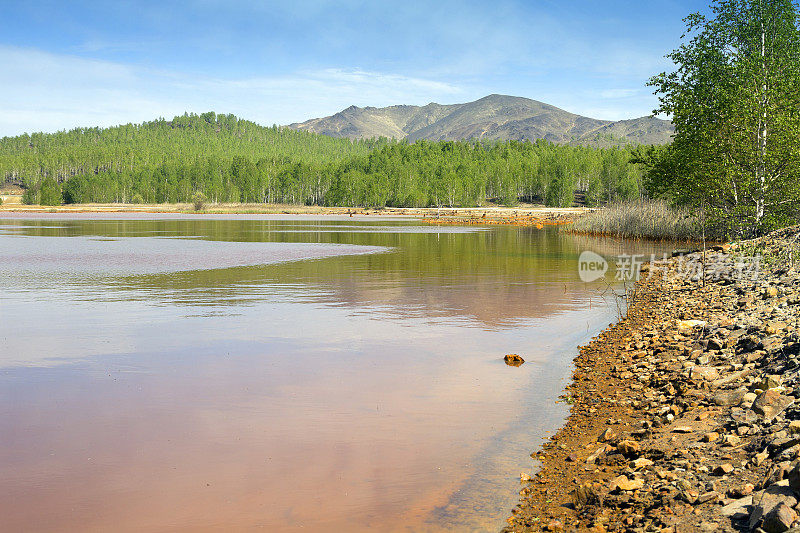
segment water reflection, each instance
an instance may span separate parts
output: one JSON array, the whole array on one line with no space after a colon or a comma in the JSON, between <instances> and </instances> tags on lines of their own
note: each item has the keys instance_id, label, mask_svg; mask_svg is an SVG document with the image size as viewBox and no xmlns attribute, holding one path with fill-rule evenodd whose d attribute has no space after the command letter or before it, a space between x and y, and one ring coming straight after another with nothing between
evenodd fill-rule
<instances>
[{"instance_id":1,"label":"water reflection","mask_svg":"<svg viewBox=\"0 0 800 533\"><path fill-rule=\"evenodd\" d=\"M576 279L576 257L586 247L610 255L633 249L613 241L588 240L527 228L434 228L411 221L300 220L277 217L103 217L93 220L48 217L0 220L0 321L3 341L0 356L0 513L11 530L46 531L141 530L368 530L440 531L498 529L515 499L518 471L532 467L527 453L564 416L564 407L554 403L564 384L575 346L615 317L616 309L604 300L602 283L587 286ZM507 352L523 353L529 363L514 370L499 360Z\"/></svg>"}]
</instances>

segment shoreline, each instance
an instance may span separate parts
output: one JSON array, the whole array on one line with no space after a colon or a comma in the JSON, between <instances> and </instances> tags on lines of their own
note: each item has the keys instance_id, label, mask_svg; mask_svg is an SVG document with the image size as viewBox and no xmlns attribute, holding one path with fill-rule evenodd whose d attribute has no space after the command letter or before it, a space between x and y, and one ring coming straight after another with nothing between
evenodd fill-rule
<instances>
[{"instance_id":1,"label":"shoreline","mask_svg":"<svg viewBox=\"0 0 800 533\"><path fill-rule=\"evenodd\" d=\"M485 224L516 222L520 225L531 225L530 220L573 220L591 211L589 208L554 208L537 205L521 205L517 207L491 206L461 208L441 207L414 208L394 207L372 208L311 206L288 204L207 204L203 209L195 210L192 204L66 204L58 206L27 205L17 202L6 202L0 205L0 213L111 213L118 212L141 213L218 214L283 214L356 216L385 216L422 218L427 221L452 224L467 224L481 221Z\"/></svg>"},{"instance_id":2,"label":"shoreline","mask_svg":"<svg viewBox=\"0 0 800 533\"><path fill-rule=\"evenodd\" d=\"M727 265L728 271L707 272L705 281L678 276L674 260L667 271L651 277L645 268L626 316L599 334L575 356L573 380L564 393L573 407L564 425L534 456L542 466L535 476L522 475L521 499L503 531L658 531L665 533L692 531L741 531L761 526L767 533L785 531L800 524L796 509L800 493L800 405L800 342L798 338L800 316L799 227L795 226L738 247L761 246L764 259L757 281L733 280L735 249L707 254L718 265Z\"/></svg>"}]
</instances>

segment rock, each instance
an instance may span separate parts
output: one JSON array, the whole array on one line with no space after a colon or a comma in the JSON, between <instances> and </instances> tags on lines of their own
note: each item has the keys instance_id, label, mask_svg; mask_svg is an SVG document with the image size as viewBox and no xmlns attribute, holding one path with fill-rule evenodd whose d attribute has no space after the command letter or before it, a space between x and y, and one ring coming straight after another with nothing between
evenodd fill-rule
<instances>
[{"instance_id":1,"label":"rock","mask_svg":"<svg viewBox=\"0 0 800 533\"><path fill-rule=\"evenodd\" d=\"M754 485L750 483L743 484L744 485L730 489L728 493L730 497L737 499L749 496L753 493L754 489Z\"/></svg>"},{"instance_id":2,"label":"rock","mask_svg":"<svg viewBox=\"0 0 800 533\"><path fill-rule=\"evenodd\" d=\"M753 411L760 415L766 420L770 420L785 409L794 403L794 398L783 395L773 389L765 391L758 395L752 406Z\"/></svg>"},{"instance_id":3,"label":"rock","mask_svg":"<svg viewBox=\"0 0 800 533\"><path fill-rule=\"evenodd\" d=\"M599 443L600 442L608 442L614 439L616 436L615 432L610 428L607 428L598 438Z\"/></svg>"},{"instance_id":4,"label":"rock","mask_svg":"<svg viewBox=\"0 0 800 533\"><path fill-rule=\"evenodd\" d=\"M654 464L653 461L645 458L638 458L631 462L631 464L632 468L637 469L646 468L644 467L650 466Z\"/></svg>"},{"instance_id":5,"label":"rock","mask_svg":"<svg viewBox=\"0 0 800 533\"><path fill-rule=\"evenodd\" d=\"M623 440L616 447L617 451L627 456L638 454L640 451L640 446L638 442L631 440Z\"/></svg>"},{"instance_id":6,"label":"rock","mask_svg":"<svg viewBox=\"0 0 800 533\"><path fill-rule=\"evenodd\" d=\"M697 503L701 504L719 500L722 496L716 491L710 491L703 494L699 495L697 499Z\"/></svg>"},{"instance_id":7,"label":"rock","mask_svg":"<svg viewBox=\"0 0 800 533\"><path fill-rule=\"evenodd\" d=\"M685 489L680 491L678 495L678 499L690 504L695 504L699 496L699 492L695 490L691 489Z\"/></svg>"},{"instance_id":8,"label":"rock","mask_svg":"<svg viewBox=\"0 0 800 533\"><path fill-rule=\"evenodd\" d=\"M788 481L784 481L771 485L762 492L760 499L754 495L753 500L754 504L749 523L750 529L754 529L769 512L780 503L782 503L791 508L798 503L793 491L788 485Z\"/></svg>"},{"instance_id":9,"label":"rock","mask_svg":"<svg viewBox=\"0 0 800 533\"><path fill-rule=\"evenodd\" d=\"M694 367L690 371L689 376L692 380L699 381L713 381L719 378L719 374L716 368L712 367L700 366L699 365Z\"/></svg>"},{"instance_id":10,"label":"rock","mask_svg":"<svg viewBox=\"0 0 800 533\"><path fill-rule=\"evenodd\" d=\"M626 475L621 475L609 482L609 487L612 492L615 490L626 491L632 491L637 490L642 488L644 484L644 479L636 479L630 480Z\"/></svg>"},{"instance_id":11,"label":"rock","mask_svg":"<svg viewBox=\"0 0 800 533\"><path fill-rule=\"evenodd\" d=\"M769 454L767 450L763 451L755 454L752 461L754 465L758 467L759 466L769 457Z\"/></svg>"},{"instance_id":12,"label":"rock","mask_svg":"<svg viewBox=\"0 0 800 533\"><path fill-rule=\"evenodd\" d=\"M504 360L507 365L517 367L521 366L525 361L520 355L516 354L507 354L504 356Z\"/></svg>"},{"instance_id":13,"label":"rock","mask_svg":"<svg viewBox=\"0 0 800 533\"><path fill-rule=\"evenodd\" d=\"M714 468L712 473L719 476L728 474L732 472L735 468L729 463L724 463Z\"/></svg>"},{"instance_id":14,"label":"rock","mask_svg":"<svg viewBox=\"0 0 800 533\"><path fill-rule=\"evenodd\" d=\"M766 291L766 295L769 297L777 297L779 293L778 289L775 287L768 287Z\"/></svg>"},{"instance_id":15,"label":"rock","mask_svg":"<svg viewBox=\"0 0 800 533\"><path fill-rule=\"evenodd\" d=\"M520 473L520 481L523 482L527 482L532 481L532 479L530 475L526 473L522 472L524 473Z\"/></svg>"},{"instance_id":16,"label":"rock","mask_svg":"<svg viewBox=\"0 0 800 533\"><path fill-rule=\"evenodd\" d=\"M723 441L723 445L733 447L738 446L741 442L741 438L737 436L733 435L726 435Z\"/></svg>"},{"instance_id":17,"label":"rock","mask_svg":"<svg viewBox=\"0 0 800 533\"><path fill-rule=\"evenodd\" d=\"M753 505L753 497L749 495L736 500L723 507L720 511L723 516L736 520L742 520L750 516Z\"/></svg>"},{"instance_id":18,"label":"rock","mask_svg":"<svg viewBox=\"0 0 800 533\"><path fill-rule=\"evenodd\" d=\"M719 437L719 434L715 432L711 432L706 434L702 437L703 442L712 442L716 441Z\"/></svg>"},{"instance_id":19,"label":"rock","mask_svg":"<svg viewBox=\"0 0 800 533\"><path fill-rule=\"evenodd\" d=\"M550 521L546 527L547 531L559 532L564 530L564 528L563 524L560 520L556 519L554 519Z\"/></svg>"},{"instance_id":20,"label":"rock","mask_svg":"<svg viewBox=\"0 0 800 533\"><path fill-rule=\"evenodd\" d=\"M599 496L591 484L586 483L578 486L573 496L573 500L576 507L579 508L590 505L595 505L599 503Z\"/></svg>"},{"instance_id":21,"label":"rock","mask_svg":"<svg viewBox=\"0 0 800 533\"><path fill-rule=\"evenodd\" d=\"M610 447L611 446L605 445L596 450L593 454L589 455L586 460L586 463L593 463L600 457L606 454Z\"/></svg>"},{"instance_id":22,"label":"rock","mask_svg":"<svg viewBox=\"0 0 800 533\"><path fill-rule=\"evenodd\" d=\"M743 354L753 352L757 350L762 346L760 341L756 338L751 336L746 336L739 339L736 344L736 349L737 353Z\"/></svg>"},{"instance_id":23,"label":"rock","mask_svg":"<svg viewBox=\"0 0 800 533\"><path fill-rule=\"evenodd\" d=\"M707 325L707 322L700 320L680 320L677 324L677 328L679 332L686 333L690 332L696 327L703 327Z\"/></svg>"},{"instance_id":24,"label":"rock","mask_svg":"<svg viewBox=\"0 0 800 533\"><path fill-rule=\"evenodd\" d=\"M719 406L727 407L738 406L743 402L744 398L747 393L747 389L737 389L737 390L722 392L716 395L712 399L713 403Z\"/></svg>"},{"instance_id":25,"label":"rock","mask_svg":"<svg viewBox=\"0 0 800 533\"><path fill-rule=\"evenodd\" d=\"M789 471L787 476L789 487L793 489L796 493L800 493L800 462L796 462Z\"/></svg>"},{"instance_id":26,"label":"rock","mask_svg":"<svg viewBox=\"0 0 800 533\"><path fill-rule=\"evenodd\" d=\"M800 444L798 444L783 450L774 458L778 461L789 461L793 460L798 457L798 453L800 452Z\"/></svg>"},{"instance_id":27,"label":"rock","mask_svg":"<svg viewBox=\"0 0 800 533\"><path fill-rule=\"evenodd\" d=\"M782 331L786 328L786 324L783 322L773 321L769 321L764 331L769 335L773 335L778 333Z\"/></svg>"},{"instance_id":28,"label":"rock","mask_svg":"<svg viewBox=\"0 0 800 533\"><path fill-rule=\"evenodd\" d=\"M677 426L673 428L672 427L672 432L677 433L681 433L685 434L687 433L691 433L694 431L692 427L688 426Z\"/></svg>"},{"instance_id":29,"label":"rock","mask_svg":"<svg viewBox=\"0 0 800 533\"><path fill-rule=\"evenodd\" d=\"M781 385L781 380L779 376L769 375L754 384L754 388L764 391L777 388Z\"/></svg>"},{"instance_id":30,"label":"rock","mask_svg":"<svg viewBox=\"0 0 800 533\"><path fill-rule=\"evenodd\" d=\"M791 421L788 427L788 431L792 434L799 434L800 432L800 420L795 420Z\"/></svg>"},{"instance_id":31,"label":"rock","mask_svg":"<svg viewBox=\"0 0 800 533\"><path fill-rule=\"evenodd\" d=\"M707 349L710 350L716 351L717 350L721 350L723 347L724 343L720 340L715 338L710 338L712 339L708 339Z\"/></svg>"},{"instance_id":32,"label":"rock","mask_svg":"<svg viewBox=\"0 0 800 533\"><path fill-rule=\"evenodd\" d=\"M797 520L798 516L796 512L784 502L779 502L772 510L765 514L761 527L766 533L783 533L790 529L793 523Z\"/></svg>"}]
</instances>

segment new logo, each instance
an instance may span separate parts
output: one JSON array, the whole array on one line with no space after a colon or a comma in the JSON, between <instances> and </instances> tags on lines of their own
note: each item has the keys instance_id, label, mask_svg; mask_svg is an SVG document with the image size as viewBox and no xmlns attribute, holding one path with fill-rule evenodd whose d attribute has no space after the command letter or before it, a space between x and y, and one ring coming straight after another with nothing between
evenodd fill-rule
<instances>
[{"instance_id":1,"label":"new logo","mask_svg":"<svg viewBox=\"0 0 800 533\"><path fill-rule=\"evenodd\" d=\"M579 257L578 273L581 280L588 283L594 281L603 277L608 269L608 263L603 257L596 253L591 251L583 251Z\"/></svg>"}]
</instances>

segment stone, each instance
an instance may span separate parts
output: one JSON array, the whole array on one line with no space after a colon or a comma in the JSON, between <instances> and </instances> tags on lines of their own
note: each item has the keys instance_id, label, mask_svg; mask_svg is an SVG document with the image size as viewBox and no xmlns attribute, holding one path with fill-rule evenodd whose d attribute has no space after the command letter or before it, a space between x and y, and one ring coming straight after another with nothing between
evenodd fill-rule
<instances>
[{"instance_id":1,"label":"stone","mask_svg":"<svg viewBox=\"0 0 800 533\"><path fill-rule=\"evenodd\" d=\"M630 480L626 475L621 475L609 482L609 487L612 491L616 490L625 491L632 491L637 490L642 488L644 484L644 479L636 479Z\"/></svg>"},{"instance_id":2,"label":"stone","mask_svg":"<svg viewBox=\"0 0 800 533\"><path fill-rule=\"evenodd\" d=\"M768 486L762 493L760 497L753 496L754 505L750 517L749 523L750 529L754 529L771 510L782 502L790 508L797 504L797 500L792 489L788 485L788 481L785 480Z\"/></svg>"},{"instance_id":3,"label":"stone","mask_svg":"<svg viewBox=\"0 0 800 533\"><path fill-rule=\"evenodd\" d=\"M689 333L696 327L703 327L707 325L707 322L700 320L680 320L677 324L677 328L679 332L685 333Z\"/></svg>"},{"instance_id":4,"label":"stone","mask_svg":"<svg viewBox=\"0 0 800 533\"><path fill-rule=\"evenodd\" d=\"M504 360L507 365L517 367L521 366L525 361L520 355L516 354L507 354L504 356Z\"/></svg>"},{"instance_id":5,"label":"stone","mask_svg":"<svg viewBox=\"0 0 800 533\"><path fill-rule=\"evenodd\" d=\"M611 446L605 445L596 450L596 451L587 457L586 463L593 463L600 457L606 454L610 447Z\"/></svg>"},{"instance_id":6,"label":"stone","mask_svg":"<svg viewBox=\"0 0 800 533\"><path fill-rule=\"evenodd\" d=\"M728 495L736 499L742 498L746 496L750 496L753 492L755 487L752 483L746 483L746 484L733 488L728 491Z\"/></svg>"},{"instance_id":7,"label":"stone","mask_svg":"<svg viewBox=\"0 0 800 533\"><path fill-rule=\"evenodd\" d=\"M705 442L713 442L717 440L719 438L719 434L715 432L711 432L706 434L705 434L702 439Z\"/></svg>"},{"instance_id":8,"label":"stone","mask_svg":"<svg viewBox=\"0 0 800 533\"><path fill-rule=\"evenodd\" d=\"M770 420L794 403L794 398L783 395L774 389L766 390L758 395L752 406L753 411L767 420Z\"/></svg>"},{"instance_id":9,"label":"stone","mask_svg":"<svg viewBox=\"0 0 800 533\"><path fill-rule=\"evenodd\" d=\"M761 342L757 338L750 336L744 336L739 339L736 344L736 351L741 354L744 354L756 351L761 347Z\"/></svg>"},{"instance_id":10,"label":"stone","mask_svg":"<svg viewBox=\"0 0 800 533\"><path fill-rule=\"evenodd\" d=\"M717 350L721 350L723 347L724 343L720 340L715 338L710 338L712 339L708 339L707 349L716 351Z\"/></svg>"},{"instance_id":11,"label":"stone","mask_svg":"<svg viewBox=\"0 0 800 533\"><path fill-rule=\"evenodd\" d=\"M677 433L681 433L685 434L687 433L691 433L694 431L692 427L688 426L677 426L673 428L672 427L672 432Z\"/></svg>"},{"instance_id":12,"label":"stone","mask_svg":"<svg viewBox=\"0 0 800 533\"><path fill-rule=\"evenodd\" d=\"M728 474L732 472L735 468L729 463L723 463L714 468L712 473L719 476Z\"/></svg>"},{"instance_id":13,"label":"stone","mask_svg":"<svg viewBox=\"0 0 800 533\"><path fill-rule=\"evenodd\" d=\"M637 469L646 468L644 467L650 466L654 464L653 461L645 458L638 458L631 462L631 464L632 468Z\"/></svg>"},{"instance_id":14,"label":"stone","mask_svg":"<svg viewBox=\"0 0 800 533\"><path fill-rule=\"evenodd\" d=\"M690 371L689 376L692 380L699 381L713 381L719 378L719 374L717 369L713 367L701 366L698 365L693 367Z\"/></svg>"},{"instance_id":15,"label":"stone","mask_svg":"<svg viewBox=\"0 0 800 533\"><path fill-rule=\"evenodd\" d=\"M738 446L741 442L741 438L735 435L726 435L723 441L723 445L733 447Z\"/></svg>"},{"instance_id":16,"label":"stone","mask_svg":"<svg viewBox=\"0 0 800 533\"><path fill-rule=\"evenodd\" d=\"M614 439L616 436L615 432L610 428L607 428L598 438L599 443L600 442L608 442Z\"/></svg>"},{"instance_id":17,"label":"stone","mask_svg":"<svg viewBox=\"0 0 800 533\"><path fill-rule=\"evenodd\" d=\"M695 504L699 496L699 492L695 490L691 489L685 489L680 491L678 495L678 499L690 504Z\"/></svg>"},{"instance_id":18,"label":"stone","mask_svg":"<svg viewBox=\"0 0 800 533\"><path fill-rule=\"evenodd\" d=\"M781 385L781 380L779 376L772 375L768 375L754 384L754 388L764 391L777 388Z\"/></svg>"},{"instance_id":19,"label":"stone","mask_svg":"<svg viewBox=\"0 0 800 533\"><path fill-rule=\"evenodd\" d=\"M773 335L784 330L786 328L786 324L783 322L775 321L771 321L766 324L765 332L769 335Z\"/></svg>"},{"instance_id":20,"label":"stone","mask_svg":"<svg viewBox=\"0 0 800 533\"><path fill-rule=\"evenodd\" d=\"M797 520L798 516L796 512L784 502L780 502L767 513L765 515L761 527L766 533L783 533L790 529L793 523Z\"/></svg>"},{"instance_id":21,"label":"stone","mask_svg":"<svg viewBox=\"0 0 800 533\"><path fill-rule=\"evenodd\" d=\"M766 295L769 297L777 297L779 293L778 289L775 287L768 287L766 291Z\"/></svg>"},{"instance_id":22,"label":"stone","mask_svg":"<svg viewBox=\"0 0 800 533\"><path fill-rule=\"evenodd\" d=\"M764 462L769 456L768 450L764 450L764 451L756 453L753 457L753 461L752 459L753 464L757 467L764 463Z\"/></svg>"},{"instance_id":23,"label":"stone","mask_svg":"<svg viewBox=\"0 0 800 533\"><path fill-rule=\"evenodd\" d=\"M637 454L640 452L640 446L638 442L631 440L623 440L616 447L617 451L627 456Z\"/></svg>"},{"instance_id":24,"label":"stone","mask_svg":"<svg viewBox=\"0 0 800 533\"><path fill-rule=\"evenodd\" d=\"M594 487L590 484L586 483L578 486L573 497L574 504L578 508L590 505L595 505L599 503L599 497Z\"/></svg>"},{"instance_id":25,"label":"stone","mask_svg":"<svg viewBox=\"0 0 800 533\"><path fill-rule=\"evenodd\" d=\"M722 392L716 395L712 398L712 402L718 406L729 407L738 406L743 402L744 398L747 393L747 389L737 389L737 390Z\"/></svg>"},{"instance_id":26,"label":"stone","mask_svg":"<svg viewBox=\"0 0 800 533\"><path fill-rule=\"evenodd\" d=\"M721 499L721 494L716 491L710 491L705 493L698 496L697 501L700 504L712 502Z\"/></svg>"},{"instance_id":27,"label":"stone","mask_svg":"<svg viewBox=\"0 0 800 533\"><path fill-rule=\"evenodd\" d=\"M800 462L798 462L793 464L788 473L787 476L788 483L790 488L792 488L795 492L800 493Z\"/></svg>"},{"instance_id":28,"label":"stone","mask_svg":"<svg viewBox=\"0 0 800 533\"><path fill-rule=\"evenodd\" d=\"M749 495L736 500L721 508L720 512L724 516L736 520L742 520L749 517L751 513L753 505L753 497Z\"/></svg>"}]
</instances>

